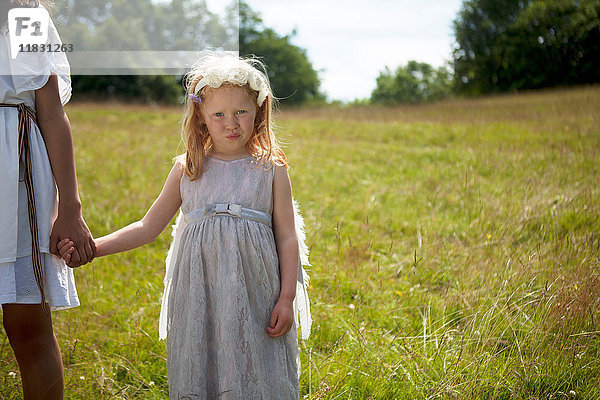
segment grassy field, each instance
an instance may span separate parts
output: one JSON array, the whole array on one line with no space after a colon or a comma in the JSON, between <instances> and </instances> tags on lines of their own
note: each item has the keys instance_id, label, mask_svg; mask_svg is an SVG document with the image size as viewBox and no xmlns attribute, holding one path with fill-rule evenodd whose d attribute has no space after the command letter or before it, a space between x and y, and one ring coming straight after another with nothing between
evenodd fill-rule
<instances>
[{"instance_id":1,"label":"grassy field","mask_svg":"<svg viewBox=\"0 0 600 400\"><path fill-rule=\"evenodd\" d=\"M287 147L294 193L306 218L312 265L310 292L314 322L312 336L302 344L301 399L600 399L600 87L588 87L394 108L303 109L281 112L277 123ZM157 330L165 255L170 239L170 228L153 244L124 254L99 259L75 272L82 307L54 313L55 327L63 353L68 399L165 399L168 393L164 342L158 341ZM74 133L84 215L94 235L102 235L141 217L160 191L174 155L181 151L178 134L179 110L115 105L74 104L68 107ZM0 399L20 398L18 369L4 334L0 336Z\"/></svg>"}]
</instances>

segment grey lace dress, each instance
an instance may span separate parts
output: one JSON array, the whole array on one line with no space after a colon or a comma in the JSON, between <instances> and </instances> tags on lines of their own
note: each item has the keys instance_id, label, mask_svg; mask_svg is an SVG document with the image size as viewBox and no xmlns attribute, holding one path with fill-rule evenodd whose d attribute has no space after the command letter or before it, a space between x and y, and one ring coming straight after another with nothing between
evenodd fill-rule
<instances>
[{"instance_id":1,"label":"grey lace dress","mask_svg":"<svg viewBox=\"0 0 600 400\"><path fill-rule=\"evenodd\" d=\"M200 179L192 181L184 174L180 184L182 200L181 211L187 223L177 250L168 301L167 367L170 399L299 399L299 366L296 325L283 337L273 338L266 334L272 310L278 299L280 287L278 259L272 228L258 218L253 218L253 214L272 214L272 188L274 169L268 166L261 166L251 157L227 161L206 156L203 166L204 172Z\"/></svg>"}]
</instances>

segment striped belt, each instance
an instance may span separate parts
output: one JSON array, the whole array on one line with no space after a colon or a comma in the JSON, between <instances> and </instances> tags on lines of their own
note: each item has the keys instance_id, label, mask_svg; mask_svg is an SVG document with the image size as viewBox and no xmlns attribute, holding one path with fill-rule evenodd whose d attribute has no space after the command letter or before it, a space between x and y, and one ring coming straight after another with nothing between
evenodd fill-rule
<instances>
[{"instance_id":1,"label":"striped belt","mask_svg":"<svg viewBox=\"0 0 600 400\"><path fill-rule=\"evenodd\" d=\"M36 118L35 112L24 104L8 104L0 103L0 107L5 108L16 108L18 111L18 131L19 161L23 163L24 169L24 179L27 195L28 211L29 221L32 243L32 256L34 276L41 295L41 303L46 313L49 313L49 308L45 301L44 282L44 272L41 261L41 254L39 244L35 201L33 179L32 164L30 150L30 141L31 127L29 120L36 124Z\"/></svg>"},{"instance_id":2,"label":"striped belt","mask_svg":"<svg viewBox=\"0 0 600 400\"><path fill-rule=\"evenodd\" d=\"M271 215L263 212L251 209L245 208L237 204L208 204L205 206L185 214L184 215L185 222L188 224L212 217L218 215L224 215L251 220L264 224L271 227Z\"/></svg>"}]
</instances>

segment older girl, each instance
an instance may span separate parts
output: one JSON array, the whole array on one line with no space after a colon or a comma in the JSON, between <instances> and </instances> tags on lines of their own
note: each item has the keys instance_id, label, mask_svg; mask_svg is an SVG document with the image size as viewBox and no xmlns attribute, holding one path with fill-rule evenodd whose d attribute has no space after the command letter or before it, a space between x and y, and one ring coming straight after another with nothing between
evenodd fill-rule
<instances>
[{"instance_id":1,"label":"older girl","mask_svg":"<svg viewBox=\"0 0 600 400\"><path fill-rule=\"evenodd\" d=\"M53 332L51 310L78 306L79 302L72 272L59 257L53 256L51 252L58 254L56 245L61 238L69 237L74 241L73 262L75 267L89 261L94 257L94 242L82 217L77 185L70 124L63 109L71 94L69 66L64 53L20 53L14 60L10 55L10 36L8 31L7 16L9 9L27 7L42 7L37 0L2 0L0 4L0 164L0 222L0 302L2 309L4 327L20 368L25 399L60 399L63 395L63 370L59 347ZM48 44L61 44L55 26L51 22L48 31Z\"/></svg>"}]
</instances>

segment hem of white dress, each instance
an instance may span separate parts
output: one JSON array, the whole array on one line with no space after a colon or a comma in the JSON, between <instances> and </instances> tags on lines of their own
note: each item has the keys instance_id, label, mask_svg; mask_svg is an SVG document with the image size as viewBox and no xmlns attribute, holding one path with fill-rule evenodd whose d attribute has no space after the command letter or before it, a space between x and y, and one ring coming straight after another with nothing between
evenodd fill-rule
<instances>
[{"instance_id":1,"label":"hem of white dress","mask_svg":"<svg viewBox=\"0 0 600 400\"><path fill-rule=\"evenodd\" d=\"M17 302L14 297L14 295L12 298L0 297L0 305L9 304L22 304L26 305L31 304L40 304L40 300L39 296L35 297L30 297L20 298ZM61 304L54 304L50 305L50 309L53 311L63 310L77 307L81 306L78 299L69 303Z\"/></svg>"},{"instance_id":2,"label":"hem of white dress","mask_svg":"<svg viewBox=\"0 0 600 400\"><path fill-rule=\"evenodd\" d=\"M49 305L51 310L59 310L72 308L80 306L80 302L76 289L72 270L65 265L63 260L49 253L42 253L42 264L44 268L46 276L45 293L45 300ZM31 276L27 286L18 286L23 290L18 290L15 284L16 278L14 274L18 273L23 269L18 267L19 262L32 262L18 257L17 262L10 264L4 264L3 266L9 268L7 273L0 270L0 279L6 279L0 287L4 288L0 292L0 304L40 304L41 298L38 287ZM32 274L32 270L28 273Z\"/></svg>"}]
</instances>

